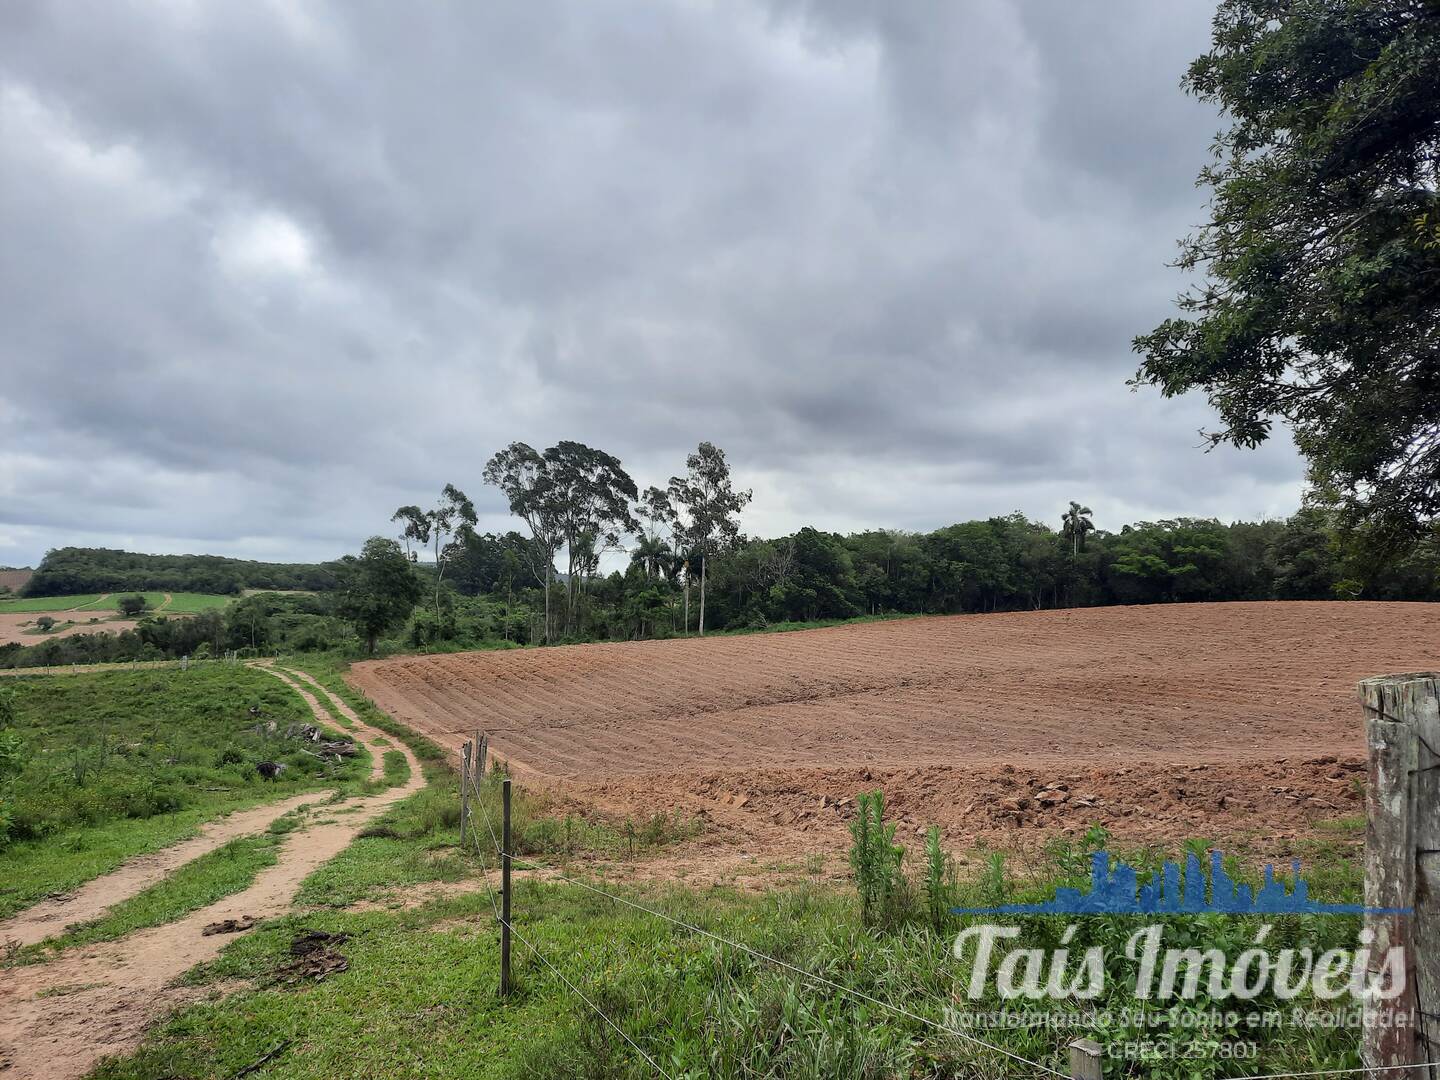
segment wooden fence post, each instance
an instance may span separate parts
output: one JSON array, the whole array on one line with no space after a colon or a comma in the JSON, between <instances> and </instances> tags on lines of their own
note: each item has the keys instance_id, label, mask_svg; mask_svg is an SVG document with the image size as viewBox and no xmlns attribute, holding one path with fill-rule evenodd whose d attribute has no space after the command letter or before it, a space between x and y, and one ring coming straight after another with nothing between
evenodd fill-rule
<instances>
[{"instance_id":1,"label":"wooden fence post","mask_svg":"<svg viewBox=\"0 0 1440 1080\"><path fill-rule=\"evenodd\" d=\"M478 757L478 773L479 777L483 782L488 765L488 734L480 734L478 744L479 748Z\"/></svg>"},{"instance_id":2,"label":"wooden fence post","mask_svg":"<svg viewBox=\"0 0 1440 1080\"><path fill-rule=\"evenodd\" d=\"M502 899L500 977L500 996L508 996L511 990L511 922L512 900L511 871L511 780L506 776L502 781Z\"/></svg>"},{"instance_id":3,"label":"wooden fence post","mask_svg":"<svg viewBox=\"0 0 1440 1080\"><path fill-rule=\"evenodd\" d=\"M1440 984L1440 829L1440 677L1433 673L1389 676L1364 680L1359 689L1365 715L1368 764L1366 800L1365 907L1412 910L1412 914L1366 914L1363 923L1373 936L1369 949L1371 978L1380 971L1391 948L1404 950L1404 989L1388 1002L1379 996L1393 988L1367 983L1364 995L1362 1062L1368 1069L1413 1065L1440 1059L1440 1014L1420 1009L1420 1002L1436 1002ZM1440 1070L1399 1069L1374 1074L1382 1080L1434 1080Z\"/></svg>"},{"instance_id":4,"label":"wooden fence post","mask_svg":"<svg viewBox=\"0 0 1440 1080\"><path fill-rule=\"evenodd\" d=\"M1068 1072L1071 1080L1103 1080L1103 1068L1102 1049L1099 1043L1092 1039L1076 1039L1069 1044L1069 1067Z\"/></svg>"},{"instance_id":5,"label":"wooden fence post","mask_svg":"<svg viewBox=\"0 0 1440 1080\"><path fill-rule=\"evenodd\" d=\"M462 747L462 769L460 781L461 797L460 824L460 845L463 851L466 844L469 820L469 807L471 760L472 747L468 740Z\"/></svg>"}]
</instances>

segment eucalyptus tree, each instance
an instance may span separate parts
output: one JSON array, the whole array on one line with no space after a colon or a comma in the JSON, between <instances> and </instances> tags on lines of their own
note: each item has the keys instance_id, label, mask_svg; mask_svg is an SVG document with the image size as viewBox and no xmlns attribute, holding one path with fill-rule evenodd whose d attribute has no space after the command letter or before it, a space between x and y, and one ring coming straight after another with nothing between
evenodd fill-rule
<instances>
[{"instance_id":1,"label":"eucalyptus tree","mask_svg":"<svg viewBox=\"0 0 1440 1080\"><path fill-rule=\"evenodd\" d=\"M483 474L485 481L500 488L505 495L511 512L525 523L531 534L531 543L525 546L524 552L533 574L541 586L544 596L544 640L548 644L552 639L551 596L555 558L563 539L556 489L546 457L527 444L517 441L492 456L485 466Z\"/></svg>"},{"instance_id":2,"label":"eucalyptus tree","mask_svg":"<svg viewBox=\"0 0 1440 1080\"><path fill-rule=\"evenodd\" d=\"M413 562L417 560L413 545L418 545L422 548L429 544L430 536L430 522L428 514L416 505L411 504L397 508L390 521L403 523L400 537L405 546L406 556Z\"/></svg>"},{"instance_id":3,"label":"eucalyptus tree","mask_svg":"<svg viewBox=\"0 0 1440 1080\"><path fill-rule=\"evenodd\" d=\"M621 536L639 528L629 508L638 495L636 484L615 456L578 442L565 440L544 451L542 457L547 477L556 525L567 551L567 628L572 634L579 631L579 597L584 576L595 571L600 553L620 547Z\"/></svg>"},{"instance_id":4,"label":"eucalyptus tree","mask_svg":"<svg viewBox=\"0 0 1440 1080\"><path fill-rule=\"evenodd\" d=\"M436 506L427 512L414 505L401 506L392 516L391 520L405 522L402 534L408 550L411 539L423 546L432 545L435 568L434 599L436 618L440 618L442 582L446 565L449 559L451 542L462 530L473 529L478 519L473 503L463 492L452 484L447 483Z\"/></svg>"},{"instance_id":5,"label":"eucalyptus tree","mask_svg":"<svg viewBox=\"0 0 1440 1080\"><path fill-rule=\"evenodd\" d=\"M672 505L684 508L684 522L679 532L699 556L701 567L698 631L704 635L707 563L714 553L737 539L739 532L737 515L751 501L752 491L733 489L728 463L723 450L706 441L700 443L696 452L687 457L687 475L671 477L668 489Z\"/></svg>"},{"instance_id":6,"label":"eucalyptus tree","mask_svg":"<svg viewBox=\"0 0 1440 1080\"><path fill-rule=\"evenodd\" d=\"M638 525L637 553L644 551L644 556L634 559L643 565L647 578L658 574L659 556L671 548L665 537L673 534L676 521L676 516L667 491L651 485L641 493L635 505L633 515Z\"/></svg>"}]
</instances>

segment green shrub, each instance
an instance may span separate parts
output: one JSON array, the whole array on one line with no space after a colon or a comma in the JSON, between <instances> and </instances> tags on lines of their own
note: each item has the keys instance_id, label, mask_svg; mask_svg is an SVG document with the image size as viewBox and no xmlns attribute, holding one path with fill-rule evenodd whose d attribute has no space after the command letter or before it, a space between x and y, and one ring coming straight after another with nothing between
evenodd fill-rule
<instances>
[{"instance_id":1,"label":"green shrub","mask_svg":"<svg viewBox=\"0 0 1440 1080\"><path fill-rule=\"evenodd\" d=\"M858 818L851 824L852 842L850 858L861 903L862 921L867 925L893 924L903 919L909 904L909 888L901 869L905 852L904 846L894 843L896 826L884 823L884 792L878 791L858 795Z\"/></svg>"},{"instance_id":2,"label":"green shrub","mask_svg":"<svg viewBox=\"0 0 1440 1080\"><path fill-rule=\"evenodd\" d=\"M925 888L927 911L931 925L937 932L943 931L950 916L950 910L953 905L953 869L951 860L941 847L939 827L932 825L926 833L926 869Z\"/></svg>"},{"instance_id":3,"label":"green shrub","mask_svg":"<svg viewBox=\"0 0 1440 1080\"><path fill-rule=\"evenodd\" d=\"M128 672L17 679L0 704L0 804L6 821L0 829L0 851L11 841L37 840L70 829L125 819L146 819L221 799L278 797L332 779L348 778L362 770L358 759L339 767L327 765L283 736L289 721L310 719L301 700L272 678L246 668L217 667L185 672ZM252 765L259 760L282 761L288 766L280 782L264 782ZM272 733L249 712L253 705L278 724Z\"/></svg>"},{"instance_id":4,"label":"green shrub","mask_svg":"<svg viewBox=\"0 0 1440 1080\"><path fill-rule=\"evenodd\" d=\"M117 609L121 615L128 617L138 616L147 608L147 600L143 595L135 594L120 597L117 601Z\"/></svg>"}]
</instances>

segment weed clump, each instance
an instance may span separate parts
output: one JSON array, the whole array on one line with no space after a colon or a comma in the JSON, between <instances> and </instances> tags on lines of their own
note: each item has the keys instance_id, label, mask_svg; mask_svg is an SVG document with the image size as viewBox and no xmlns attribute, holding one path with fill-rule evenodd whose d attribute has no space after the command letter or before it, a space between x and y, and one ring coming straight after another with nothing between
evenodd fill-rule
<instances>
[{"instance_id":1,"label":"weed clump","mask_svg":"<svg viewBox=\"0 0 1440 1080\"><path fill-rule=\"evenodd\" d=\"M905 853L905 846L895 843L896 825L884 823L884 792L878 791L858 795L858 818L851 824L852 842L850 858L861 903L862 921L867 925L893 925L903 920L910 905L910 889L901 869Z\"/></svg>"}]
</instances>

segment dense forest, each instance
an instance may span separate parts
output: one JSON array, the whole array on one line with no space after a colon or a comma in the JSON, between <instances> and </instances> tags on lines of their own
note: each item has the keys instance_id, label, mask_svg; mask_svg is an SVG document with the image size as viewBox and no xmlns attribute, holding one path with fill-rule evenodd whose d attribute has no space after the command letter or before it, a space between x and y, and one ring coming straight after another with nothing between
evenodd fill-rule
<instances>
[{"instance_id":1,"label":"dense forest","mask_svg":"<svg viewBox=\"0 0 1440 1080\"><path fill-rule=\"evenodd\" d=\"M1184 518L1126 525L1114 532L1089 527L1089 517L1080 513L1078 527L1052 528L1018 513L916 533L879 530L843 535L807 528L778 539L742 539L711 557L707 618L716 629L751 629L786 623L903 613L948 614L1118 604L1287 599L1440 600L1440 538L1431 537L1402 556L1363 573L1326 511L1304 510L1287 520L1226 524L1214 520ZM526 587L527 539L515 532L499 535L469 533L456 542L445 578L458 597L442 606L439 620L422 604L411 620L414 643L433 638L540 637L538 588ZM627 568L554 586L556 605L574 605L575 639L620 639L694 632L697 614L693 586L686 620L686 559L666 546L634 548ZM465 596L489 602L482 607L466 606ZM698 577L693 553L688 578ZM485 612L481 621L465 612Z\"/></svg>"},{"instance_id":2,"label":"dense forest","mask_svg":"<svg viewBox=\"0 0 1440 1080\"><path fill-rule=\"evenodd\" d=\"M840 535L807 527L775 539L746 537L739 522L751 492L733 487L724 451L704 441L665 486L640 489L615 456L567 441L542 451L517 441L491 457L483 479L501 490L523 531L479 532L476 507L459 487L447 483L433 507L401 506L390 518L395 537L371 536L358 554L325 565L269 564L207 556L147 556L103 549L66 548L48 553L25 591L34 595L154 588L246 594L224 609L189 618L154 616L119 634L94 633L0 647L0 667L207 655L310 651L434 650L665 637L905 614L955 614L1121 604L1277 600L1440 600L1440 528L1432 523L1416 541L1384 550L1318 497L1287 520L1229 523L1195 517L1136 522L1108 531L1077 501L1057 510L1053 525L1020 514L962 522L921 534L885 529Z\"/></svg>"},{"instance_id":3,"label":"dense forest","mask_svg":"<svg viewBox=\"0 0 1440 1080\"><path fill-rule=\"evenodd\" d=\"M112 549L67 547L48 552L21 593L25 596L50 596L119 591L172 591L235 595L247 589L322 590L333 588L336 582L334 565L268 563L207 555L147 555Z\"/></svg>"},{"instance_id":4,"label":"dense forest","mask_svg":"<svg viewBox=\"0 0 1440 1080\"><path fill-rule=\"evenodd\" d=\"M1113 604L1286 599L1440 600L1440 537L1433 536L1377 569L1351 547L1328 511L1309 508L1285 520L1227 524L1205 518L1133 523L1112 531L1095 527L1082 506L1058 513L1056 528L1018 514L958 523L925 534L879 530L844 535L807 528L774 540L738 537L709 556L707 618L711 630L751 630L817 621L900 614L951 614ZM173 657L331 650L357 653L366 643L362 619L377 609L356 595L372 592L355 584L374 547L389 547L409 590L375 626L381 648L435 650L543 643L546 600L537 577L535 541L518 533L481 533L460 524L435 564L404 553L401 541L373 540L364 556L335 563L338 587L312 595L268 593L246 596L223 610L186 618L156 616L121 634L86 634L0 649L0 667ZM601 574L594 559L574 574L551 572L550 596L557 641L620 640L696 633L701 554L643 534L614 558L625 566Z\"/></svg>"}]
</instances>

